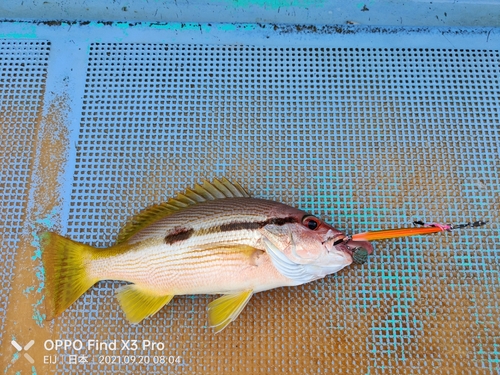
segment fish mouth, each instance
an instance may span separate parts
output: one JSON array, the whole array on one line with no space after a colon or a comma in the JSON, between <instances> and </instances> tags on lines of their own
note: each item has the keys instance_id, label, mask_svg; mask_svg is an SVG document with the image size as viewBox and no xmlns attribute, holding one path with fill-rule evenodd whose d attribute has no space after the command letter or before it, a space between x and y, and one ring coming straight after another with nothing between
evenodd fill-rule
<instances>
[{"instance_id":1,"label":"fish mouth","mask_svg":"<svg viewBox=\"0 0 500 375\"><path fill-rule=\"evenodd\" d=\"M346 245L347 245L348 249L352 252L359 248L362 248L366 250L369 255L373 254L374 249L371 243L367 241L359 241L349 240Z\"/></svg>"},{"instance_id":2,"label":"fish mouth","mask_svg":"<svg viewBox=\"0 0 500 375\"><path fill-rule=\"evenodd\" d=\"M338 248L345 251L347 250L352 256L353 251L360 248L365 249L368 255L372 254L374 250L372 244L367 241L357 241L350 239L352 237L341 234L341 235L335 237L331 237L327 238L328 239L322 243L332 240L333 242L333 247L340 247Z\"/></svg>"},{"instance_id":3,"label":"fish mouth","mask_svg":"<svg viewBox=\"0 0 500 375\"><path fill-rule=\"evenodd\" d=\"M364 264L367 260L369 255L373 254L374 250L372 244L367 241L357 241L353 240L348 236L341 234L334 237L328 237L327 241L323 242L323 244L328 241L333 241L332 247L330 251L334 249L342 252L352 261L359 264Z\"/></svg>"},{"instance_id":4,"label":"fish mouth","mask_svg":"<svg viewBox=\"0 0 500 375\"><path fill-rule=\"evenodd\" d=\"M368 258L373 252L373 246L369 242L365 241L359 241L349 240L348 237L343 237L342 239L335 241L331 250L335 249L344 253L344 256L350 258L350 261L359 264L363 264L367 262Z\"/></svg>"},{"instance_id":5,"label":"fish mouth","mask_svg":"<svg viewBox=\"0 0 500 375\"><path fill-rule=\"evenodd\" d=\"M346 242L347 253L351 256L352 261L358 264L363 264L367 262L368 258L373 252L373 246L369 242L365 241L356 241L350 240Z\"/></svg>"},{"instance_id":6,"label":"fish mouth","mask_svg":"<svg viewBox=\"0 0 500 375\"><path fill-rule=\"evenodd\" d=\"M323 244L329 243L331 240L333 243L333 248L338 248L339 250L348 251L352 256L352 252L359 248L365 249L365 250L369 256L373 253L373 246L367 241L358 241L352 240L351 236L346 236L345 234L339 233L335 235L331 235L331 231L330 230L328 234L327 232L327 237Z\"/></svg>"}]
</instances>

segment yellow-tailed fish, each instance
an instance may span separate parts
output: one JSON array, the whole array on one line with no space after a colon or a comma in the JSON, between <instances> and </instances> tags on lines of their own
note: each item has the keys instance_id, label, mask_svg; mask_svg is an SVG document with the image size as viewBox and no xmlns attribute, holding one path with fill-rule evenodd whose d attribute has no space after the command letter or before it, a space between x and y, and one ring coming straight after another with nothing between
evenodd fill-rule
<instances>
[{"instance_id":1,"label":"yellow-tailed fish","mask_svg":"<svg viewBox=\"0 0 500 375\"><path fill-rule=\"evenodd\" d=\"M239 184L223 179L197 185L165 203L153 206L135 216L119 233L116 245L106 249L99 249L73 241L51 232L41 234L42 256L46 272L47 314L49 319L58 316L94 284L101 280L120 280L132 283L117 290L117 298L128 320L137 324L163 307L176 295L201 294L223 294L208 305L208 324L218 332L236 319L254 293L285 286L295 286L319 279L336 272L351 264L357 250L362 249L365 256L374 250L368 242L352 240L340 231L304 211L274 201L252 198Z\"/></svg>"}]
</instances>

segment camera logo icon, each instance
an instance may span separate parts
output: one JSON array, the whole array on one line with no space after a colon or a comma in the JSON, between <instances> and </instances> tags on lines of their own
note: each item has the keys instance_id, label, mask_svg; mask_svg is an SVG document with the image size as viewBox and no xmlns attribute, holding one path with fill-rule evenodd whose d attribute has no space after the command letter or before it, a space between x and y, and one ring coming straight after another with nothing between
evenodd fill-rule
<instances>
[{"instance_id":1,"label":"camera logo icon","mask_svg":"<svg viewBox=\"0 0 500 375\"><path fill-rule=\"evenodd\" d=\"M18 343L14 340L12 340L11 343L16 349L16 350L20 352L24 350L25 351L29 350L33 345L36 342L33 340L29 341L28 344L25 345L24 348ZM34 363L34 359L27 353L24 353L24 357L32 364Z\"/></svg>"}]
</instances>

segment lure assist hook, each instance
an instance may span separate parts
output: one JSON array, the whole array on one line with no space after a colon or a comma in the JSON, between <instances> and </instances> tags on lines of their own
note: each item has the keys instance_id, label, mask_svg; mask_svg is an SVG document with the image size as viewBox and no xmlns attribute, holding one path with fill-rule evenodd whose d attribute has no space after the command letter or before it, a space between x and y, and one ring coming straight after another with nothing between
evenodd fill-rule
<instances>
[{"instance_id":1,"label":"lure assist hook","mask_svg":"<svg viewBox=\"0 0 500 375\"><path fill-rule=\"evenodd\" d=\"M460 229L468 227L472 227L473 228L482 226L488 223L487 221L476 221L458 225L434 223L427 223L419 221L412 222L420 227L402 228L366 232L353 235L349 239L356 241L369 241L394 238L418 235L423 235L435 233L443 231L451 231L455 229Z\"/></svg>"},{"instance_id":2,"label":"lure assist hook","mask_svg":"<svg viewBox=\"0 0 500 375\"><path fill-rule=\"evenodd\" d=\"M404 237L419 235L425 235L444 231L448 231L450 232L455 229L460 229L469 227L474 228L482 226L489 222L480 220L457 225L434 223L426 223L422 221L414 221L413 224L420 227L400 228L376 231L372 231L356 234L351 236L347 236L336 242L361 241L371 241L385 239ZM357 263L361 264L365 263L368 257L368 252L362 248L356 248L353 252L353 260Z\"/></svg>"}]
</instances>

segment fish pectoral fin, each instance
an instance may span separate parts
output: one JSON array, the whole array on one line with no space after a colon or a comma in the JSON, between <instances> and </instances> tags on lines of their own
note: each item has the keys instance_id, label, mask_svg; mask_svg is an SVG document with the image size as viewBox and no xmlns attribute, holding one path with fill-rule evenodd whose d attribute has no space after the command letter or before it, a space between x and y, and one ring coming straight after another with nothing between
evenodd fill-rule
<instances>
[{"instance_id":1,"label":"fish pectoral fin","mask_svg":"<svg viewBox=\"0 0 500 375\"><path fill-rule=\"evenodd\" d=\"M134 323L138 323L157 312L164 306L170 302L174 295L156 295L142 289L134 284L121 287L117 290L117 298L129 322Z\"/></svg>"},{"instance_id":2,"label":"fish pectoral fin","mask_svg":"<svg viewBox=\"0 0 500 375\"><path fill-rule=\"evenodd\" d=\"M247 290L236 294L225 295L211 302L208 306L208 316L209 326L215 329L216 333L220 332L236 319L249 301L253 294L253 290Z\"/></svg>"},{"instance_id":3,"label":"fish pectoral fin","mask_svg":"<svg viewBox=\"0 0 500 375\"><path fill-rule=\"evenodd\" d=\"M207 245L202 245L197 247L198 250L203 251L209 251L226 252L224 251L235 253L243 254L251 258L257 254L263 253L263 251L254 247L248 245L240 244L209 244Z\"/></svg>"}]
</instances>

